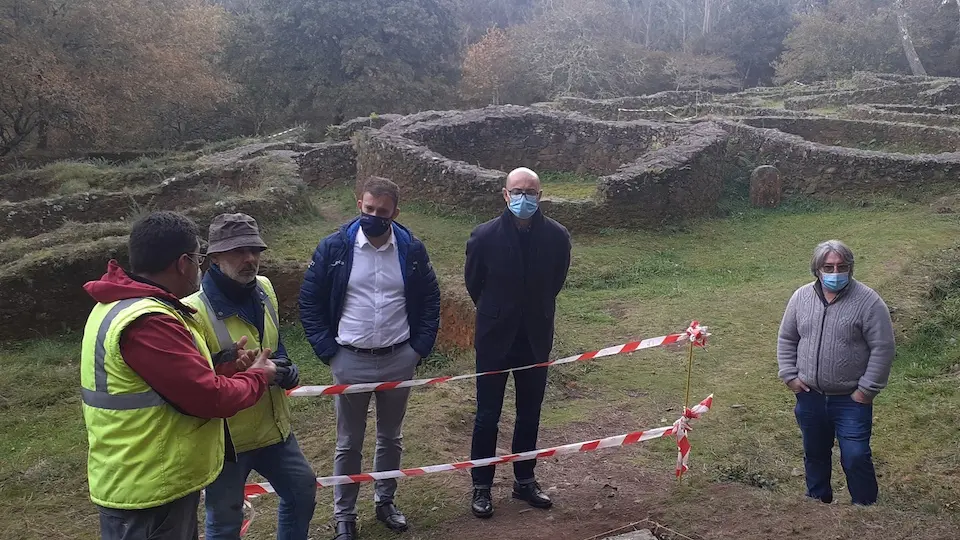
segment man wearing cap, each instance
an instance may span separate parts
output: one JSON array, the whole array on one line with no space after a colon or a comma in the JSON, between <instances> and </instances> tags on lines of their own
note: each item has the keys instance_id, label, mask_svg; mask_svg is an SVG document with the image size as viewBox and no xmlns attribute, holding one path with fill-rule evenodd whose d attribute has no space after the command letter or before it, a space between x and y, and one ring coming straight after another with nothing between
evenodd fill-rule
<instances>
[{"instance_id":1,"label":"man wearing cap","mask_svg":"<svg viewBox=\"0 0 960 540\"><path fill-rule=\"evenodd\" d=\"M218 477L225 462L236 458L224 419L254 405L266 392L277 371L267 348L255 357L242 339L230 346L231 360L221 362L223 369L214 369L215 360L204 343L194 309L179 300L195 292L200 284L203 259L196 225L184 215L163 211L144 216L133 225L128 241L129 271L111 259L104 277L83 286L95 302L83 334L80 367L82 410L88 436L88 481L90 497L99 510L101 540L153 539L158 540L198 539L197 510L201 491ZM235 370L236 364L242 364L242 373Z\"/></svg>"},{"instance_id":2,"label":"man wearing cap","mask_svg":"<svg viewBox=\"0 0 960 540\"><path fill-rule=\"evenodd\" d=\"M258 274L261 253L267 247L260 235L257 223L250 215L238 213L218 215L210 225L208 254L212 264L201 282L201 290L185 301L197 310L206 344L213 353L231 348L233 343L245 336L250 349L269 349L275 351L273 361L277 367L276 381L254 406L228 419L228 425L238 456L236 463L226 463L219 477L206 489L206 536L208 540L237 539L244 519L242 510L244 486L251 470L255 470L269 481L280 497L277 536L281 540L305 540L315 507L316 487L315 474L303 454L291 429L288 397L284 391L298 386L298 368L289 359L279 333L278 300L271 282Z\"/></svg>"},{"instance_id":3,"label":"man wearing cap","mask_svg":"<svg viewBox=\"0 0 960 540\"><path fill-rule=\"evenodd\" d=\"M306 273L299 297L300 317L307 337L318 357L330 367L336 385L412 379L419 361L430 354L437 336L440 308L440 290L424 244L407 229L397 223L399 187L388 179L373 177L364 182L357 205L360 215L320 242ZM371 392L335 395L337 434L334 475L361 474L362 450ZM374 471L386 471L400 468L402 445L401 429L410 389L401 388L376 392L376 446ZM334 487L334 517L336 521L336 540L355 540L359 484L347 484ZM394 503L397 481L392 479L376 481L374 489L377 518L393 531L407 530L407 521Z\"/></svg>"}]
</instances>

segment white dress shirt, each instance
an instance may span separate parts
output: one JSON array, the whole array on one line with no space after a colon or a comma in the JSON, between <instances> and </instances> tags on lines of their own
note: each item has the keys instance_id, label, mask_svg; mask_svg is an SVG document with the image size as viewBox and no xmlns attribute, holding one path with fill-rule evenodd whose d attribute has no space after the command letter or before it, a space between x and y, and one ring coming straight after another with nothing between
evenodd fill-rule
<instances>
[{"instance_id":1,"label":"white dress shirt","mask_svg":"<svg viewBox=\"0 0 960 540\"><path fill-rule=\"evenodd\" d=\"M369 241L362 229L358 230L354 247L353 262L347 286L345 301L338 329L337 342L342 345L350 345L358 348L369 349L387 347L409 339L410 332L406 309L403 278L395 236L391 227L391 233L387 242L379 248L374 247Z\"/></svg>"}]
</instances>

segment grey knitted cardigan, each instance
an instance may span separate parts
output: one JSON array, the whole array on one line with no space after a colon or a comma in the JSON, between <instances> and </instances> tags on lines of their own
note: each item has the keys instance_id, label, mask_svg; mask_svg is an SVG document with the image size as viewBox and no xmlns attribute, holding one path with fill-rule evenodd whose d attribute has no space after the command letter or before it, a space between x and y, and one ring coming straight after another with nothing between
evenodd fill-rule
<instances>
[{"instance_id":1,"label":"grey knitted cardigan","mask_svg":"<svg viewBox=\"0 0 960 540\"><path fill-rule=\"evenodd\" d=\"M894 332L888 308L878 294L868 286L852 279L831 304L826 303L817 281L797 289L788 303L780 326L777 349L779 376L785 383L797 377L810 388L829 395L849 394L858 388L867 396L873 397L886 386L895 352Z\"/></svg>"}]
</instances>

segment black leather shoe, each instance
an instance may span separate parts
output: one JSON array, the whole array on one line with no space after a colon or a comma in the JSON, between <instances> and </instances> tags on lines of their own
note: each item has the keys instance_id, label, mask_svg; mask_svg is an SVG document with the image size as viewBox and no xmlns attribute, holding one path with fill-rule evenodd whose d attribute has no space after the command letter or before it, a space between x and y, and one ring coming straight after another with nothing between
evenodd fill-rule
<instances>
[{"instance_id":1,"label":"black leather shoe","mask_svg":"<svg viewBox=\"0 0 960 540\"><path fill-rule=\"evenodd\" d=\"M488 488L474 488L471 509L473 514L479 518L488 518L492 516L494 511L492 501L491 490Z\"/></svg>"},{"instance_id":2,"label":"black leather shoe","mask_svg":"<svg viewBox=\"0 0 960 540\"><path fill-rule=\"evenodd\" d=\"M340 521L336 523L336 534L333 540L356 540L357 536L356 523L352 521Z\"/></svg>"},{"instance_id":3,"label":"black leather shoe","mask_svg":"<svg viewBox=\"0 0 960 540\"><path fill-rule=\"evenodd\" d=\"M541 489L538 483L534 482L526 484L520 484L514 481L512 496L517 499L524 500L533 507L537 508L546 509L552 507L552 501Z\"/></svg>"},{"instance_id":4,"label":"black leather shoe","mask_svg":"<svg viewBox=\"0 0 960 540\"><path fill-rule=\"evenodd\" d=\"M400 512L394 504L392 502L376 505L376 518L380 521L388 528L396 532L402 532L407 530L408 526L405 516Z\"/></svg>"}]
</instances>

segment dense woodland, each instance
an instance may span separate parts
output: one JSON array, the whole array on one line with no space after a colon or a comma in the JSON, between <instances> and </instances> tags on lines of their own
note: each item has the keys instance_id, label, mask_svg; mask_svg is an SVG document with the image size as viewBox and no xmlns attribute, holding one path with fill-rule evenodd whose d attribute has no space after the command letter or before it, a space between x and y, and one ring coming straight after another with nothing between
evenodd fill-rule
<instances>
[{"instance_id":1,"label":"dense woodland","mask_svg":"<svg viewBox=\"0 0 960 540\"><path fill-rule=\"evenodd\" d=\"M949 76L960 76L960 0L458 0L0 0L0 156L81 148L170 148L188 141L258 134L301 123L321 134L327 125L357 116L503 103L527 104L560 96L611 97L680 89L733 91L747 87L848 76L854 69Z\"/></svg>"}]
</instances>

